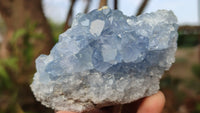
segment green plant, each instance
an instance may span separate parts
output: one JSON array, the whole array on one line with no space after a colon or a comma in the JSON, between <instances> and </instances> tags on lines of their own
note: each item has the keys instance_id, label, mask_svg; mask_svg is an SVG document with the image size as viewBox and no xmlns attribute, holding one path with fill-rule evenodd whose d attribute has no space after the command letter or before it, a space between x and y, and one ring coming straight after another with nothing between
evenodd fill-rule
<instances>
[{"instance_id":1,"label":"green plant","mask_svg":"<svg viewBox=\"0 0 200 113\"><path fill-rule=\"evenodd\" d=\"M190 34L186 35L181 33L179 33L179 37L177 42L179 47L192 47L198 45L199 41L198 43L198 38L199 36L194 34Z\"/></svg>"},{"instance_id":2,"label":"green plant","mask_svg":"<svg viewBox=\"0 0 200 113\"><path fill-rule=\"evenodd\" d=\"M24 58L27 65L30 64L33 59L34 54L33 51L34 53L34 48L33 44L35 41L33 40L41 40L45 37L44 36L38 29L37 31L37 24L34 22L27 21L27 26L24 28L18 29L18 30L14 32L13 37L11 41L11 45L12 45L15 51L15 54L13 55L20 57L18 53L22 53L22 55ZM22 43L23 46L22 47L18 46L19 44L17 43Z\"/></svg>"},{"instance_id":3,"label":"green plant","mask_svg":"<svg viewBox=\"0 0 200 113\"><path fill-rule=\"evenodd\" d=\"M0 85L0 89L5 88L10 89L12 87L12 83L10 79L10 77L8 71L8 70L12 71L16 71L18 70L17 61L18 61L16 57L9 57L11 58L1 59L0 60L0 80L1 84Z\"/></svg>"},{"instance_id":4,"label":"green plant","mask_svg":"<svg viewBox=\"0 0 200 113\"><path fill-rule=\"evenodd\" d=\"M192 67L192 71L194 75L198 77L200 80L200 64L194 64Z\"/></svg>"},{"instance_id":5,"label":"green plant","mask_svg":"<svg viewBox=\"0 0 200 113\"><path fill-rule=\"evenodd\" d=\"M191 112L193 113L200 113L200 103L197 103L195 107L194 111Z\"/></svg>"},{"instance_id":6,"label":"green plant","mask_svg":"<svg viewBox=\"0 0 200 113\"><path fill-rule=\"evenodd\" d=\"M64 32L63 30L64 26L64 23L60 24L57 24L53 22L50 20L48 20L48 22L51 28L53 35L54 42L57 42L58 40L59 35Z\"/></svg>"}]
</instances>

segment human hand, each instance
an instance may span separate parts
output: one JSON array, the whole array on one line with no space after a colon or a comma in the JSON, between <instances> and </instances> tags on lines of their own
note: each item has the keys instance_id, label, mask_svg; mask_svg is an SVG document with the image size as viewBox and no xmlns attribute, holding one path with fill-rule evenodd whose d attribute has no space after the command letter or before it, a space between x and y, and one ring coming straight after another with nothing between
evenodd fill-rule
<instances>
[{"instance_id":1,"label":"human hand","mask_svg":"<svg viewBox=\"0 0 200 113\"><path fill-rule=\"evenodd\" d=\"M120 113L136 113L134 112L137 111L137 113L161 113L163 109L165 102L165 98L164 94L160 91L159 92L151 96L147 97L143 98L145 99L139 100L130 104L127 104L127 106L129 107L124 106L122 109L122 112ZM110 111L107 109L101 110L97 110L97 109L95 110L87 113L110 113L114 112L112 110ZM75 113L75 112L59 111L56 113ZM139 104L138 109L136 106L137 110L136 110L135 110L135 106L133 105L140 103ZM124 107L126 107L126 109L124 109ZM128 111L127 109L128 108Z\"/></svg>"}]
</instances>

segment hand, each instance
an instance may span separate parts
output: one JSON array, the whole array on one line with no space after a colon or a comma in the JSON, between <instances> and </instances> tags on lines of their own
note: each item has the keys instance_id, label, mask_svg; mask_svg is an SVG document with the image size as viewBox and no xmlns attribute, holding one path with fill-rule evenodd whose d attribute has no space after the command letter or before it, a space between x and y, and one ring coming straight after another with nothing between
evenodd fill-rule
<instances>
[{"instance_id":1,"label":"hand","mask_svg":"<svg viewBox=\"0 0 200 113\"><path fill-rule=\"evenodd\" d=\"M139 101L140 104L137 110L137 113L161 113L163 109L165 102L165 98L164 94L160 91L159 92L151 96L150 96L138 101L137 103L137 101L132 103L128 105L130 107L126 107L130 109L130 111L133 111L133 107L134 109L135 107L131 105L135 105L133 104L136 103L138 104ZM106 113L109 111L98 110L96 110L94 111L88 113ZM59 111L56 113L75 113L75 112ZM128 112L131 113L136 113L134 112ZM122 108L122 113L123 113L123 109ZM110 111L109 113L111 113Z\"/></svg>"}]
</instances>

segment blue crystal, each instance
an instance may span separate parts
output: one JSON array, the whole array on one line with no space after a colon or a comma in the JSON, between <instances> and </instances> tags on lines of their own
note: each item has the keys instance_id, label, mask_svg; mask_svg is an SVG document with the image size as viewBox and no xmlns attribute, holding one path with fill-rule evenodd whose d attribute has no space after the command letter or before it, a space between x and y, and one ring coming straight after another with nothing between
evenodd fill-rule
<instances>
[{"instance_id":1,"label":"blue crystal","mask_svg":"<svg viewBox=\"0 0 200 113\"><path fill-rule=\"evenodd\" d=\"M70 110L78 112L81 112L87 109L94 107L99 104L104 106L107 103L117 103L119 104L128 103L143 97L156 93L159 88L159 80L165 70L169 69L174 60L174 55L177 48L176 40L178 36L177 31L178 26L176 18L172 11L160 10L154 13L143 14L137 17L133 16L128 17L120 11L104 7L99 10L94 10L87 14L78 14L73 21L72 27L60 35L57 44L52 49L49 55L42 55L37 58L36 63L37 72L36 73L31 87L37 99L42 101L46 105L59 110Z\"/></svg>"}]
</instances>

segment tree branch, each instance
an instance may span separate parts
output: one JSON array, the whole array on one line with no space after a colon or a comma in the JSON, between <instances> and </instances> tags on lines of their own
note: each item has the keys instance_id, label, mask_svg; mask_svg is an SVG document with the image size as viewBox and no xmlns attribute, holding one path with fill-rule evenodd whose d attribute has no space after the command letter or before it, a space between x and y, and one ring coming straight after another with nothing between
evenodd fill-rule
<instances>
[{"instance_id":1,"label":"tree branch","mask_svg":"<svg viewBox=\"0 0 200 113\"><path fill-rule=\"evenodd\" d=\"M107 6L107 0L101 0L99 5L99 9L100 8L104 6Z\"/></svg>"},{"instance_id":2,"label":"tree branch","mask_svg":"<svg viewBox=\"0 0 200 113\"><path fill-rule=\"evenodd\" d=\"M151 0L143 0L143 1L138 10L136 14L136 16L141 15L139 14L143 14L142 13L149 2Z\"/></svg>"},{"instance_id":3,"label":"tree branch","mask_svg":"<svg viewBox=\"0 0 200 113\"><path fill-rule=\"evenodd\" d=\"M114 9L118 9L118 0L114 0Z\"/></svg>"},{"instance_id":4,"label":"tree branch","mask_svg":"<svg viewBox=\"0 0 200 113\"><path fill-rule=\"evenodd\" d=\"M87 13L89 9L91 1L92 0L86 0L87 4L86 2L86 6L84 12L85 13Z\"/></svg>"},{"instance_id":5,"label":"tree branch","mask_svg":"<svg viewBox=\"0 0 200 113\"><path fill-rule=\"evenodd\" d=\"M69 21L70 23L70 19L72 19L73 14L72 16L73 12L74 5L76 1L77 0L71 0L71 4L67 18L65 23L64 30L66 30L70 27L69 23L70 25Z\"/></svg>"}]
</instances>

